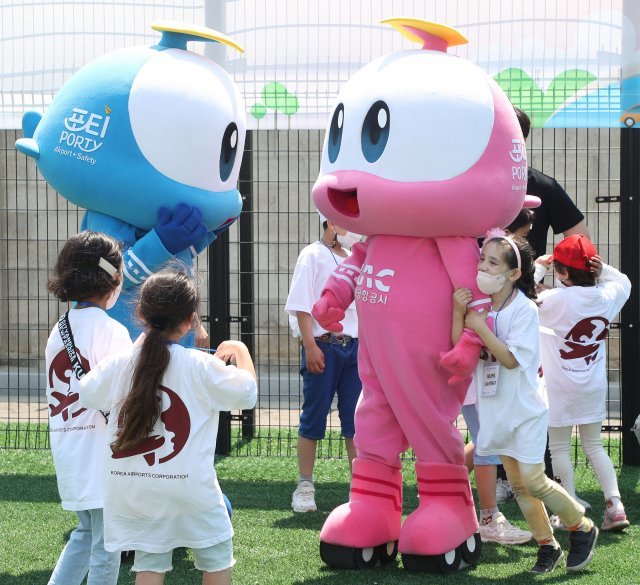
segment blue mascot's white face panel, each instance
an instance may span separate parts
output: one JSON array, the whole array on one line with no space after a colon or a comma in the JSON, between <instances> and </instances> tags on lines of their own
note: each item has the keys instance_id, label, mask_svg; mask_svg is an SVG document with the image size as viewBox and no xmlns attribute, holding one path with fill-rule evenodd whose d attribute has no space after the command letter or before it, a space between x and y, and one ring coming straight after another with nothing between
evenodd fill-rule
<instances>
[{"instance_id":1,"label":"blue mascot's white face panel","mask_svg":"<svg viewBox=\"0 0 640 585\"><path fill-rule=\"evenodd\" d=\"M442 181L458 176L473 166L484 152L489 142L494 124L494 110L492 93L485 73L469 62L447 54L419 49L395 53L372 62L359 71L345 86L338 97L337 106L325 138L320 175L345 170L358 170L399 182Z\"/></svg>"},{"instance_id":2,"label":"blue mascot's white face panel","mask_svg":"<svg viewBox=\"0 0 640 585\"><path fill-rule=\"evenodd\" d=\"M177 49L160 51L143 65L133 83L129 100L129 111L132 131L142 154L159 172L180 183L204 190L218 192L236 188L244 145L245 121L243 102L236 87L225 72L213 62L197 54ZM167 143L182 146L179 148L167 148Z\"/></svg>"}]
</instances>

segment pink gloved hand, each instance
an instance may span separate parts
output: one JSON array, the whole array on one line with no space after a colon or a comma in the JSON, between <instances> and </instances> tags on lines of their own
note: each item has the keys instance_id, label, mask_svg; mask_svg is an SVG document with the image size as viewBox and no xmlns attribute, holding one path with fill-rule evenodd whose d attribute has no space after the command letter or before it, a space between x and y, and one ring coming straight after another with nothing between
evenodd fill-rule
<instances>
[{"instance_id":1,"label":"pink gloved hand","mask_svg":"<svg viewBox=\"0 0 640 585\"><path fill-rule=\"evenodd\" d=\"M344 329L340 322L345 316L345 312L335 294L331 290L326 289L319 300L315 303L311 311L312 315L321 326L328 331L340 332Z\"/></svg>"}]
</instances>

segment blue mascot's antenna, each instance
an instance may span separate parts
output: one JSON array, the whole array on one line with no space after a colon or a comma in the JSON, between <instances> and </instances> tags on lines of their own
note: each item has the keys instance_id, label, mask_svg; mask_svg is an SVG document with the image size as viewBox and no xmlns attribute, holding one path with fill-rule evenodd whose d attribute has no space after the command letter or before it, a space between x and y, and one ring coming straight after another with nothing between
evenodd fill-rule
<instances>
[{"instance_id":1,"label":"blue mascot's antenna","mask_svg":"<svg viewBox=\"0 0 640 585\"><path fill-rule=\"evenodd\" d=\"M244 54L244 49L231 38L215 30L202 26L164 20L154 22L151 27L152 29L162 33L161 39L157 46L159 48L174 48L186 50L187 41L211 41L220 43L235 49Z\"/></svg>"}]
</instances>

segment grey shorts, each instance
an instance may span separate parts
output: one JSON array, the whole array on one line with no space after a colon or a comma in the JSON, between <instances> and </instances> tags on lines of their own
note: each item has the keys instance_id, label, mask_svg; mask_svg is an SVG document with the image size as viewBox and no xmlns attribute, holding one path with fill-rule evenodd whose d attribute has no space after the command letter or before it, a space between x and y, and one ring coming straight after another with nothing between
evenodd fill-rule
<instances>
[{"instance_id":1,"label":"grey shorts","mask_svg":"<svg viewBox=\"0 0 640 585\"><path fill-rule=\"evenodd\" d=\"M195 560L195 566L197 570L208 572L218 572L232 567L235 563L233 556L232 538L214 545L206 548L196 549L192 549ZM172 557L173 551L161 553L152 553L136 550L135 555L134 564L131 571L138 572L147 571L159 573L165 573L172 570Z\"/></svg>"}]
</instances>

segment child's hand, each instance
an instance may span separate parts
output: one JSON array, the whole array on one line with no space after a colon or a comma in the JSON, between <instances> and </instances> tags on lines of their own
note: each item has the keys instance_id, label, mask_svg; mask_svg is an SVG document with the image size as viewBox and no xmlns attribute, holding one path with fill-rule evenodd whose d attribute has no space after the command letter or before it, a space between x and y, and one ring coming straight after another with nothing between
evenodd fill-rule
<instances>
[{"instance_id":1,"label":"child's hand","mask_svg":"<svg viewBox=\"0 0 640 585\"><path fill-rule=\"evenodd\" d=\"M453 308L455 313L463 314L466 312L467 306L472 300L473 296L471 290L466 288L457 288L453 294Z\"/></svg>"},{"instance_id":2,"label":"child's hand","mask_svg":"<svg viewBox=\"0 0 640 585\"><path fill-rule=\"evenodd\" d=\"M485 325L486 320L488 313L483 310L476 311L472 310L467 312L465 316L465 327L469 328L477 332Z\"/></svg>"},{"instance_id":3,"label":"child's hand","mask_svg":"<svg viewBox=\"0 0 640 585\"><path fill-rule=\"evenodd\" d=\"M600 278L602 274L603 268L603 263L601 259L598 255L594 255L589 261L590 266L591 264L591 272L595 273L596 278Z\"/></svg>"},{"instance_id":4,"label":"child's hand","mask_svg":"<svg viewBox=\"0 0 640 585\"><path fill-rule=\"evenodd\" d=\"M535 263L538 264L542 265L547 268L550 266L553 260L553 256L550 254L546 254L548 255L542 255L535 259Z\"/></svg>"},{"instance_id":5,"label":"child's hand","mask_svg":"<svg viewBox=\"0 0 640 585\"><path fill-rule=\"evenodd\" d=\"M209 347L209 337L201 322L195 327L195 345L197 348L208 349Z\"/></svg>"},{"instance_id":6,"label":"child's hand","mask_svg":"<svg viewBox=\"0 0 640 585\"><path fill-rule=\"evenodd\" d=\"M311 347L305 348L306 364L305 364L309 372L313 374L320 374L324 372L325 368L325 363L324 354L321 348L315 344Z\"/></svg>"},{"instance_id":7,"label":"child's hand","mask_svg":"<svg viewBox=\"0 0 640 585\"><path fill-rule=\"evenodd\" d=\"M227 363L238 362L238 357L242 355L248 355L248 349L245 344L240 341L234 340L223 341L216 349L216 356Z\"/></svg>"}]
</instances>

